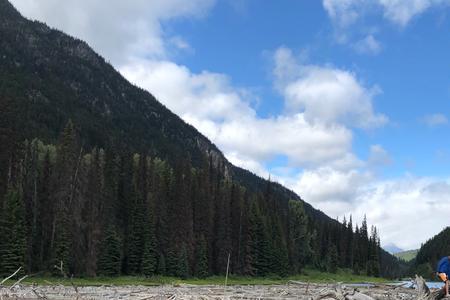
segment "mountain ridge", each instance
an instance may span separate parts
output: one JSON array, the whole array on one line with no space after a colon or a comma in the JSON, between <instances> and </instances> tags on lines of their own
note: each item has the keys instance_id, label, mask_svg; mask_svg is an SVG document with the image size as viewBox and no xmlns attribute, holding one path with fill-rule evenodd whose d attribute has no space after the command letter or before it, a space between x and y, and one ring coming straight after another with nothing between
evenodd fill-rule
<instances>
[{"instance_id":1,"label":"mountain ridge","mask_svg":"<svg viewBox=\"0 0 450 300\"><path fill-rule=\"evenodd\" d=\"M127 109L134 113L126 118L112 120L108 117L114 113L116 103L102 99L95 99L90 103L79 89L80 83L75 81L66 84L53 77L64 76L58 65L54 65L46 58L48 52L35 51L29 54L30 60L34 60L33 64L37 67L39 78L31 77L24 88L25 91L30 86L35 86L23 98L33 99L33 102L59 103L52 99L47 99L47 95L39 88L39 84L65 85L61 98L74 94L72 98L59 107L51 116L39 116L39 120L30 125L21 125L29 129L30 133L25 137L30 139L37 136L48 142L54 142L70 116L79 127L83 135L88 136L86 143L101 147L107 146L116 142L103 138L111 136L107 130L107 134L99 134L97 128L83 128L83 121L77 116L82 116L86 112L95 112L106 123L108 128L120 127L123 132L132 132L136 129L129 125L137 121L141 123L139 128L146 128L142 124L150 121L149 127L159 127L164 131L174 127L186 129L179 133L168 132L168 134L183 141L178 143L187 146L194 162L199 163L204 152L211 156L216 165L222 163L235 179L248 188L254 190L264 185L266 180L249 171L231 164L214 144L194 127L184 121L162 104L149 92L130 83L103 58L92 50L86 42L70 36L58 30L49 28L44 22L26 20L7 0L0 0L0 14L8 16L0 22L0 31L6 31L11 30L17 32L15 37L20 37L23 41L22 49L32 49L45 48L45 44L53 40L57 41L58 49L51 49L51 54L65 61L75 58L80 67L72 73L81 73L86 72L87 80L92 80L89 69L83 67L86 62L99 69L104 69L113 74L112 78L102 78L97 82L100 86L107 80L114 80L114 86L106 86L102 91L107 95L113 91L123 96L122 103L131 103L129 108L119 107L122 111ZM25 65L17 56L23 54L12 49L3 40L1 53L3 63L7 60L13 73ZM120 135L120 144L134 145L138 151L146 151L147 147L151 148L156 145L146 142L136 143L136 140L144 140L142 136L151 141L154 136L141 132L141 137L130 140L127 134ZM275 182L275 188L287 198L302 200L300 196L293 191ZM305 202L305 209L310 213L333 222L334 220ZM70 115L64 116L64 110L71 107L80 100L84 100L82 111L75 111ZM162 146L157 154L163 157L173 155ZM33 114L33 107L27 106L32 122L37 119ZM140 120L136 120L135 116L142 115L142 110L147 113ZM154 132L158 139L165 141L159 134ZM5 56L5 50L14 54ZM32 36L37 34L42 40L37 39ZM44 128L40 130L35 129L41 127L44 122ZM184 143L187 137L189 144ZM163 122L169 118L170 122ZM9 72L2 67L3 71ZM24 70L35 72L34 70Z\"/></svg>"},{"instance_id":2,"label":"mountain ridge","mask_svg":"<svg viewBox=\"0 0 450 300\"><path fill-rule=\"evenodd\" d=\"M312 231L320 228L324 235L316 242L323 253L317 253L318 256L332 256L336 265L337 247L350 247L339 244L338 234L347 235L348 228L306 202L296 193L280 184L268 181L244 169L232 165L210 140L163 105L149 92L133 85L100 56L92 50L86 42L69 36L38 21L31 21L24 19L7 0L0 0L0 54L0 108L6 117L0 121L0 141L2 141L2 126L15 133L11 134L19 143L37 138L52 148L60 142L61 133L71 136L76 130L81 140L81 149L91 157L96 157L98 148L113 149L117 154L125 152L142 157L156 157L176 164L180 160L188 158L194 167L200 167L206 155L214 167L221 170L223 176L236 182L250 192L254 192L256 199L264 199L263 194L268 193L267 202L277 200L277 204L271 203L263 205L283 206L279 227L287 225L288 201L293 200L302 201ZM0 150L0 187L5 187L10 180L8 171L11 167L12 145ZM391 276L397 271L392 269L396 262L394 258L379 250L381 263L386 268L380 271ZM377 261L365 254L360 265L354 266L358 272L370 267L376 272ZM368 238L367 230L358 238L365 247L371 243L377 247L377 236ZM72 153L72 167L77 167ZM136 166L131 156L131 169ZM140 160L139 165L146 164L145 160ZM350 236L356 235L350 228ZM344 264L350 261L343 257ZM78 130L71 128L74 123ZM327 247L333 242L335 247ZM0 196L6 192L1 190ZM188 250L193 253L192 247Z\"/></svg>"}]
</instances>

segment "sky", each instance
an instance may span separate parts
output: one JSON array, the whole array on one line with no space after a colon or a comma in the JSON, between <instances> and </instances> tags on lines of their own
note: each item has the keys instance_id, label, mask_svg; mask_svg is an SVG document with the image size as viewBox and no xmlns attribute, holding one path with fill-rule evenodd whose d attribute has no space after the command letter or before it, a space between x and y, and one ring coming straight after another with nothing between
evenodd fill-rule
<instances>
[{"instance_id":1,"label":"sky","mask_svg":"<svg viewBox=\"0 0 450 300\"><path fill-rule=\"evenodd\" d=\"M294 190L305 200L334 218L352 217L359 224L366 213L369 224L377 226L384 246L394 244L403 249L414 249L449 225L450 205L450 30L450 0L128 0L11 0L24 16L41 21L84 40L132 82L154 94L160 101L214 142L232 163L250 170L259 175L277 181Z\"/></svg>"}]
</instances>

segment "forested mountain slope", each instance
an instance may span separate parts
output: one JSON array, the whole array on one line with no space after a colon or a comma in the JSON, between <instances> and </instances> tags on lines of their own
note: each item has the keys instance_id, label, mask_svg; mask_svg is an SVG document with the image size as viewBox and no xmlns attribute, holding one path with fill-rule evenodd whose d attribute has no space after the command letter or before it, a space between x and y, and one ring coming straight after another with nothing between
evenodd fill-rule
<instances>
[{"instance_id":1,"label":"forested mountain slope","mask_svg":"<svg viewBox=\"0 0 450 300\"><path fill-rule=\"evenodd\" d=\"M442 257L450 255L450 227L446 227L446 228L423 244L419 250L417 254L414 262L413 271L414 271L428 278L432 278L436 279L435 275L437 263Z\"/></svg>"},{"instance_id":2,"label":"forested mountain slope","mask_svg":"<svg viewBox=\"0 0 450 300\"><path fill-rule=\"evenodd\" d=\"M84 42L49 28L44 24L23 18L7 0L0 0L0 201L2 218L0 224L0 273L6 273L24 263L27 271L54 271L53 265L63 261L68 271L77 275L164 274L181 276L219 274L225 271L227 255L231 253L231 269L233 273L256 275L275 273L282 275L299 271L306 265L333 270L339 266L375 275L396 276L399 272L398 261L379 248L379 239L375 229L369 232L365 223L354 233L352 225L341 224L304 202L293 192L276 183L269 182L229 163L217 147L195 129L167 109L149 93L131 84Z\"/></svg>"}]
</instances>

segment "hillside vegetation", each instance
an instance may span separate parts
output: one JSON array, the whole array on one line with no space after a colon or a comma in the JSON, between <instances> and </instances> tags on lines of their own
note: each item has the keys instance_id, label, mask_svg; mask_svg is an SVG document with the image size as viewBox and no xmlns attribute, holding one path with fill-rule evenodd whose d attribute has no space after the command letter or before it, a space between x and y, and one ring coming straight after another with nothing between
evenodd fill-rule
<instances>
[{"instance_id":1,"label":"hillside vegetation","mask_svg":"<svg viewBox=\"0 0 450 300\"><path fill-rule=\"evenodd\" d=\"M419 250L417 249L413 250L409 250L396 253L393 255L400 259L407 262L412 261L416 256Z\"/></svg>"},{"instance_id":2,"label":"hillside vegetation","mask_svg":"<svg viewBox=\"0 0 450 300\"><path fill-rule=\"evenodd\" d=\"M230 272L238 275L255 276L299 274L306 266L334 273L339 267L351 269L354 273L397 278L402 272L400 261L380 248L380 241L376 228L369 228L366 221L355 227L351 219L342 224L315 209L293 192L276 183L265 180L228 162L218 148L196 130L166 108L149 93L132 85L85 43L38 22L26 20L5 0L0 0L0 182L0 275L10 274L21 265L27 273L86 276L115 276L119 275L197 277L224 274L229 264Z\"/></svg>"},{"instance_id":3,"label":"hillside vegetation","mask_svg":"<svg viewBox=\"0 0 450 300\"><path fill-rule=\"evenodd\" d=\"M413 265L414 271L418 273L427 278L437 279L435 275L437 262L443 257L450 255L450 227L446 227L446 228L423 244L419 250Z\"/></svg>"}]
</instances>

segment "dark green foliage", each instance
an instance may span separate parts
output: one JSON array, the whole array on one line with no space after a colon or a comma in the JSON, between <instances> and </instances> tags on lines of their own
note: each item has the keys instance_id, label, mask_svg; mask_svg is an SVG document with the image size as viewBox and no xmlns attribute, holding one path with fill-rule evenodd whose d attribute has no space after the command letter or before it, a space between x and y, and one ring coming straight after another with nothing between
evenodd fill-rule
<instances>
[{"instance_id":1,"label":"dark green foliage","mask_svg":"<svg viewBox=\"0 0 450 300\"><path fill-rule=\"evenodd\" d=\"M143 210L144 209L142 205L137 205L137 203L133 209L131 218L130 235L128 242L128 251L127 249L128 257L128 262L126 270L130 274L140 274L141 270L143 250L144 250L144 234L145 214Z\"/></svg>"},{"instance_id":2,"label":"dark green foliage","mask_svg":"<svg viewBox=\"0 0 450 300\"><path fill-rule=\"evenodd\" d=\"M69 272L71 261L74 257L71 255L73 244L71 228L72 220L71 209L73 206L78 184L80 166L81 154L74 125L70 119L61 134L57 148L57 159L55 164L54 183L52 193L55 210L54 223L51 246L53 250L52 263L53 271L57 274L61 275L61 270L58 271L55 266L63 267L64 272Z\"/></svg>"},{"instance_id":3,"label":"dark green foliage","mask_svg":"<svg viewBox=\"0 0 450 300\"><path fill-rule=\"evenodd\" d=\"M289 248L291 260L291 265L294 273L300 273L301 270L305 265L309 256L311 255L311 250L310 245L311 235L309 229L308 231L307 217L304 211L302 203L295 201L289 201Z\"/></svg>"},{"instance_id":4,"label":"dark green foliage","mask_svg":"<svg viewBox=\"0 0 450 300\"><path fill-rule=\"evenodd\" d=\"M150 215L147 219L148 221L144 230L144 246L142 258L142 264L141 268L144 275L150 277L157 273L158 261L157 250L156 239L153 221L153 219Z\"/></svg>"},{"instance_id":5,"label":"dark green foliage","mask_svg":"<svg viewBox=\"0 0 450 300\"><path fill-rule=\"evenodd\" d=\"M380 274L380 263L379 259L380 255L379 256L380 243L376 228L372 227L371 235L369 241L369 247L368 251L369 253L367 265L367 274L370 276L374 276L378 277Z\"/></svg>"},{"instance_id":6,"label":"dark green foliage","mask_svg":"<svg viewBox=\"0 0 450 300\"><path fill-rule=\"evenodd\" d=\"M162 275L166 275L167 274L166 267L165 259L164 255L161 254L159 257L158 262L157 269L157 273Z\"/></svg>"},{"instance_id":7,"label":"dark green foliage","mask_svg":"<svg viewBox=\"0 0 450 300\"><path fill-rule=\"evenodd\" d=\"M260 211L258 205L256 201L254 201L251 207L249 225L249 229L251 233L250 250L251 259L252 265L252 270L256 276L263 276L271 273L272 257L273 254L269 239L269 234Z\"/></svg>"},{"instance_id":8,"label":"dark green foliage","mask_svg":"<svg viewBox=\"0 0 450 300\"><path fill-rule=\"evenodd\" d=\"M165 262L166 275L172 276L176 276L179 272L179 256L178 249L174 249L172 245L167 251L164 262Z\"/></svg>"},{"instance_id":9,"label":"dark green foliage","mask_svg":"<svg viewBox=\"0 0 450 300\"><path fill-rule=\"evenodd\" d=\"M105 236L103 240L100 248L101 250L99 255L98 264L98 274L105 276L116 276L120 274L121 264L121 240L112 226L109 226L105 233Z\"/></svg>"},{"instance_id":10,"label":"dark green foliage","mask_svg":"<svg viewBox=\"0 0 450 300\"><path fill-rule=\"evenodd\" d=\"M281 223L278 219L275 223L273 230L273 234L272 239L273 237L272 247L273 257L272 261L271 272L272 272L280 276L284 276L288 275L289 269L289 261L288 248L284 239L281 224Z\"/></svg>"},{"instance_id":11,"label":"dark green foliage","mask_svg":"<svg viewBox=\"0 0 450 300\"><path fill-rule=\"evenodd\" d=\"M175 274L176 276L184 279L189 277L189 266L187 250L185 246L183 245L178 257L178 266Z\"/></svg>"},{"instance_id":12,"label":"dark green foliage","mask_svg":"<svg viewBox=\"0 0 450 300\"><path fill-rule=\"evenodd\" d=\"M432 267L430 263L422 263L424 264L420 264L415 267L415 271L414 273L427 279L435 279L436 270Z\"/></svg>"},{"instance_id":13,"label":"dark green foliage","mask_svg":"<svg viewBox=\"0 0 450 300\"><path fill-rule=\"evenodd\" d=\"M188 162L177 165L178 170L172 168L169 163L142 155L105 156L106 151L95 149L80 157L82 151L77 145L75 127L69 122L60 140L56 153L51 157L52 146L46 146L38 141L38 167L32 178L37 177L37 213L32 215L31 232L41 236L44 243L40 244L33 239L24 247L33 249L32 256L38 263L32 264L34 269L51 271L56 275L61 275L60 267L62 262L64 275L76 274L93 276L98 274L109 276L123 274L151 276L161 274L182 277L193 275L203 277L212 274L224 274L230 257L230 273L261 276L276 274L280 276L301 272L302 268L309 265L334 272L340 267L351 267L347 261L353 262L354 271L373 275L394 274L396 261L389 261L379 246L379 237L374 227L367 239L358 227L353 233L351 222L347 224L319 222L312 222L300 201L292 200L284 207L275 201L271 189L261 193L250 193L234 182L218 177L210 177L206 182L204 174L220 174L207 164L204 169L192 169ZM215 202L205 210L195 202L197 197L203 198L202 203L207 203L208 197ZM206 228L199 223L201 219L211 223L212 229ZM59 155L66 157L67 163L60 160ZM49 205L49 210L42 209L40 205ZM113 197L120 200L110 201L107 197ZM108 167L108 161L117 163ZM201 183L210 183L205 188ZM362 251L363 244L369 247ZM343 243L352 247L342 247Z\"/></svg>"},{"instance_id":14,"label":"dark green foliage","mask_svg":"<svg viewBox=\"0 0 450 300\"><path fill-rule=\"evenodd\" d=\"M24 207L20 193L10 188L5 197L4 205L0 220L0 235L1 239L0 244L0 276L7 276L15 272L20 267L25 268L26 241L25 216Z\"/></svg>"},{"instance_id":15,"label":"dark green foliage","mask_svg":"<svg viewBox=\"0 0 450 300\"><path fill-rule=\"evenodd\" d=\"M335 245L334 244L330 244L328 248L328 252L326 257L327 267L327 271L331 273L336 273L338 268L339 260L337 249Z\"/></svg>"},{"instance_id":16,"label":"dark green foliage","mask_svg":"<svg viewBox=\"0 0 450 300\"><path fill-rule=\"evenodd\" d=\"M62 217L57 218L55 222L56 226L54 242L52 249L53 249L51 270L53 274L59 276L64 274L64 272L69 272L70 261L70 251L71 245L70 236L68 233L68 220ZM62 267L63 272L60 271Z\"/></svg>"},{"instance_id":17,"label":"dark green foliage","mask_svg":"<svg viewBox=\"0 0 450 300\"><path fill-rule=\"evenodd\" d=\"M199 238L196 248L195 266L194 271L195 269L195 276L199 278L204 278L208 276L208 262L207 245L206 241L203 235Z\"/></svg>"},{"instance_id":18,"label":"dark green foliage","mask_svg":"<svg viewBox=\"0 0 450 300\"><path fill-rule=\"evenodd\" d=\"M450 227L446 227L439 233L430 239L425 243L421 247L418 252L416 258L412 263L411 274L416 273L421 274L425 278L429 278L433 276L438 262L442 257L450 255Z\"/></svg>"}]
</instances>

